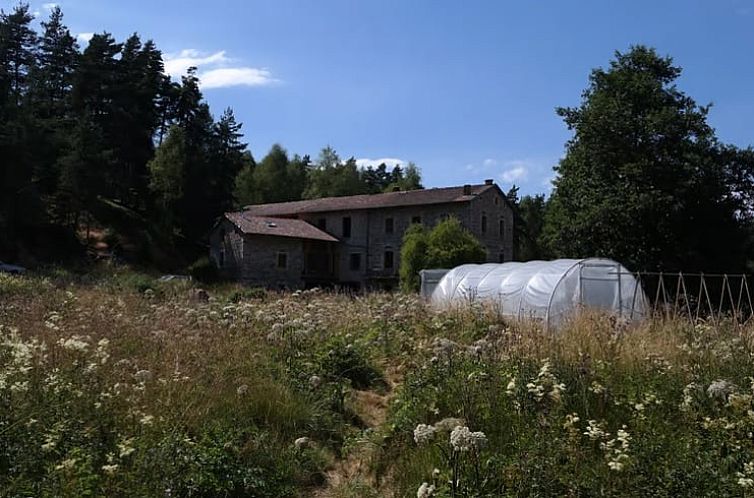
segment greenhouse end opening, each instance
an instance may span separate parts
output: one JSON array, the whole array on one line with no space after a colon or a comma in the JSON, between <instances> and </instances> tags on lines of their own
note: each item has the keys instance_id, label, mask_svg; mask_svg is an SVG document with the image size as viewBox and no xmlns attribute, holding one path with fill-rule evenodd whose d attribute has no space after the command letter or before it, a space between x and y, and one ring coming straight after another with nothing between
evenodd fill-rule
<instances>
[{"instance_id":1,"label":"greenhouse end opening","mask_svg":"<svg viewBox=\"0 0 754 498\"><path fill-rule=\"evenodd\" d=\"M550 261L512 262L498 264L465 264L449 270L425 270L421 272L423 296L436 306L460 305L480 301L490 303L503 315L521 320L531 320L542 321L546 328L556 328L568 318L585 309L603 311L628 321L640 321L646 316L648 302L639 282L632 273L616 261L600 258L562 259Z\"/></svg>"}]
</instances>

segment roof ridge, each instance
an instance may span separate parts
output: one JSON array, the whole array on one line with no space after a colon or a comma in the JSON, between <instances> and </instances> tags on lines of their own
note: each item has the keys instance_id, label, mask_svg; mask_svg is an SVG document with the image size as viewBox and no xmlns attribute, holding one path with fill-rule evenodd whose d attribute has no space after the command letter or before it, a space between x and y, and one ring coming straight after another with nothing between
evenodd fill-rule
<instances>
[{"instance_id":1,"label":"roof ridge","mask_svg":"<svg viewBox=\"0 0 754 498\"><path fill-rule=\"evenodd\" d=\"M373 193L323 197L310 199L301 199L297 200L255 204L251 204L243 206L244 211L248 209L270 206L275 206L290 205L300 203L324 203L335 200L341 200L358 198L386 196L400 194L404 194L425 193L435 191L445 190L462 189L468 185L473 188L486 187L494 186L494 184L478 183L476 184L468 184L452 186L426 188L385 192Z\"/></svg>"}]
</instances>

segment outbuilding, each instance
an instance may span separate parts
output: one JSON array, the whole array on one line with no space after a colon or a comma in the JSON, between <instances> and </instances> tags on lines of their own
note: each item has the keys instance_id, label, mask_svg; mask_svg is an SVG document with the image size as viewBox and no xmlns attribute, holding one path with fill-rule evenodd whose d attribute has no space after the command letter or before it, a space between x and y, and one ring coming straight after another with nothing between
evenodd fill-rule
<instances>
[{"instance_id":1,"label":"outbuilding","mask_svg":"<svg viewBox=\"0 0 754 498\"><path fill-rule=\"evenodd\" d=\"M543 321L546 327L556 327L573 314L584 308L602 310L627 320L638 320L646 316L647 300L639 281L621 264L613 260L600 258L583 259L563 259L548 261L511 262L500 264L462 265L446 272L432 288L425 286L429 299L437 305L461 304L476 301L485 301L495 305L501 314L518 319L533 319ZM426 274L437 280L438 274Z\"/></svg>"}]
</instances>

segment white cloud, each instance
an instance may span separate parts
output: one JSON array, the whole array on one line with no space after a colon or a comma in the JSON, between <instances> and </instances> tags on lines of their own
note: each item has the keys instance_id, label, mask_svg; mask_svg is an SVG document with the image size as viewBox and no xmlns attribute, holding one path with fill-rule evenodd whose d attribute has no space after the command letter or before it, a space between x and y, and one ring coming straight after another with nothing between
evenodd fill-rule
<instances>
[{"instance_id":1,"label":"white cloud","mask_svg":"<svg viewBox=\"0 0 754 498\"><path fill-rule=\"evenodd\" d=\"M356 163L358 167L365 168L369 166L376 167L383 163L390 168L398 165L404 168L408 162L402 159L386 157L384 158L371 159L369 158L360 158L356 159Z\"/></svg>"},{"instance_id":2,"label":"white cloud","mask_svg":"<svg viewBox=\"0 0 754 498\"><path fill-rule=\"evenodd\" d=\"M269 70L246 67L237 67L235 68L221 68L209 70L205 72L199 73L200 84L202 88L219 88L233 86L263 86L272 84L279 81L274 79Z\"/></svg>"},{"instance_id":3,"label":"white cloud","mask_svg":"<svg viewBox=\"0 0 754 498\"><path fill-rule=\"evenodd\" d=\"M32 12L32 16L35 18L36 18L40 17L41 13L39 10L36 10Z\"/></svg>"},{"instance_id":4,"label":"white cloud","mask_svg":"<svg viewBox=\"0 0 754 498\"><path fill-rule=\"evenodd\" d=\"M225 64L231 62L226 56L226 51L221 51L207 55L203 55L198 51L194 49L184 49L178 55L168 54L165 57L164 67L167 74L174 77L179 77L184 74L189 67L200 67L208 65L212 65Z\"/></svg>"},{"instance_id":5,"label":"white cloud","mask_svg":"<svg viewBox=\"0 0 754 498\"><path fill-rule=\"evenodd\" d=\"M516 161L509 163L509 168L503 171L500 175L501 180L506 183L521 182L525 181L528 175L528 167L520 161Z\"/></svg>"},{"instance_id":6,"label":"white cloud","mask_svg":"<svg viewBox=\"0 0 754 498\"><path fill-rule=\"evenodd\" d=\"M238 86L264 86L279 82L268 69L243 66L233 66L235 60L228 57L225 50L207 54L194 49L185 49L177 54L167 54L164 59L165 72L176 79L187 72L188 67L196 67L201 87L205 89Z\"/></svg>"},{"instance_id":7,"label":"white cloud","mask_svg":"<svg viewBox=\"0 0 754 498\"><path fill-rule=\"evenodd\" d=\"M88 32L77 33L77 40L80 42L84 43L88 43L94 35L94 33Z\"/></svg>"},{"instance_id":8,"label":"white cloud","mask_svg":"<svg viewBox=\"0 0 754 498\"><path fill-rule=\"evenodd\" d=\"M497 161L494 159L488 158L483 161L483 165L485 168L489 168L493 167L497 165Z\"/></svg>"},{"instance_id":9,"label":"white cloud","mask_svg":"<svg viewBox=\"0 0 754 498\"><path fill-rule=\"evenodd\" d=\"M45 9L49 11L51 11L57 7L58 7L58 4L56 3L45 3L41 6Z\"/></svg>"}]
</instances>

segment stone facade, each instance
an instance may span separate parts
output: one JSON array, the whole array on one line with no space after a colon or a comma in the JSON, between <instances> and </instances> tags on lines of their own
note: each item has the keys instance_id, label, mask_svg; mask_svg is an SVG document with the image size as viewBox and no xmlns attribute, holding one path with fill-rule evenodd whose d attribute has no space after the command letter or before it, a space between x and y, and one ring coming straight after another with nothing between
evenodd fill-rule
<instances>
[{"instance_id":1,"label":"stone facade","mask_svg":"<svg viewBox=\"0 0 754 498\"><path fill-rule=\"evenodd\" d=\"M499 189L490 189L468 203L453 203L403 207L302 214L301 218L331 234L339 239L338 276L340 282L360 286L372 283L378 285L383 282L387 287L397 283L401 244L404 232L414 220L430 228L446 217L453 216L459 219L462 225L471 231L487 249L488 262L510 261L513 256L513 213ZM350 236L344 235L344 218L350 218ZM482 217L486 217L486 228L482 231ZM386 252L392 252L392 266L390 257ZM358 268L354 263L359 259Z\"/></svg>"},{"instance_id":2,"label":"stone facade","mask_svg":"<svg viewBox=\"0 0 754 498\"><path fill-rule=\"evenodd\" d=\"M259 235L242 234L239 229L227 220L223 220L211 235L211 257L217 266L221 275L248 285L280 289L289 288L299 288L303 286L304 260L304 242L300 239Z\"/></svg>"},{"instance_id":3,"label":"stone facade","mask_svg":"<svg viewBox=\"0 0 754 498\"><path fill-rule=\"evenodd\" d=\"M488 262L501 262L513 260L513 210L499 187L482 189L465 201L391 207L348 209L298 213L293 217L303 220L338 239L337 243L308 241L300 239L243 234L226 219L212 233L212 256L224 274L249 284L273 287L298 287L330 283L355 287L393 287L397 285L402 237L410 224L418 222L430 228L446 217L454 216L486 247ZM280 268L277 259L280 252L287 253L287 268ZM317 262L318 272L311 271Z\"/></svg>"}]
</instances>

